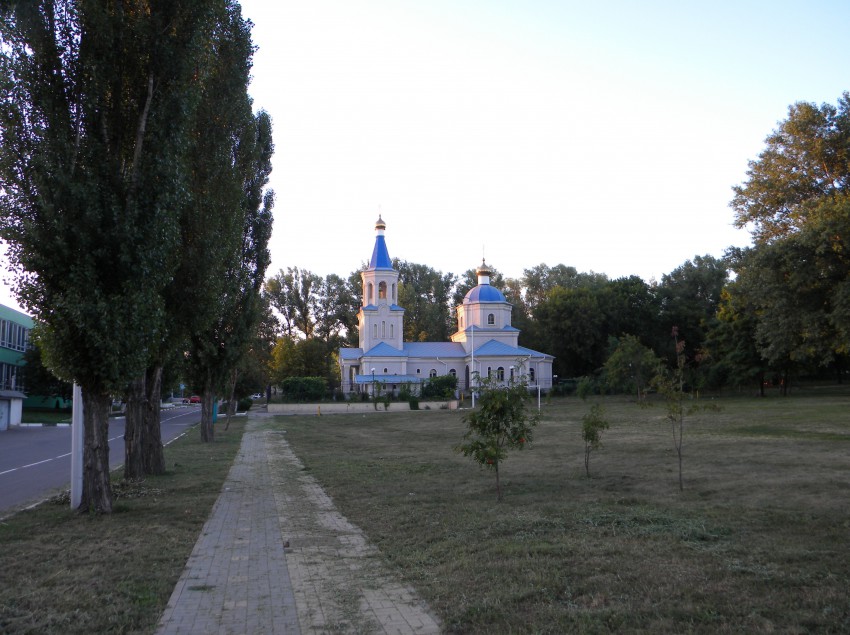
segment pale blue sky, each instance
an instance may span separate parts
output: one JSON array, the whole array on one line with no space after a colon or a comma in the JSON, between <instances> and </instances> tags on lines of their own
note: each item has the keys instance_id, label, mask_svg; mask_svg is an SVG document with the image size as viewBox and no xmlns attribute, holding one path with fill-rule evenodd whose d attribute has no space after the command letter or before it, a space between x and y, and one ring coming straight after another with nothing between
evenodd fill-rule
<instances>
[{"instance_id":1,"label":"pale blue sky","mask_svg":"<svg viewBox=\"0 0 850 635\"><path fill-rule=\"evenodd\" d=\"M256 106L272 115L276 147L272 185L277 195L270 275L289 265L345 276L370 256L378 211L386 219L389 255L457 274L478 264L483 252L489 263L513 278L540 262L606 273L613 278L632 274L657 279L696 255L721 255L727 246L749 244L749 233L732 228L731 186L744 180L748 160L756 158L766 137L794 101L833 102L850 86L850 2L799 2L589 2L526 0L242 0L244 14L255 23L253 35L257 47L251 90Z\"/></svg>"},{"instance_id":2,"label":"pale blue sky","mask_svg":"<svg viewBox=\"0 0 850 635\"><path fill-rule=\"evenodd\" d=\"M309 2L242 0L244 13L256 23L254 37L258 47L252 89L256 106L269 110L275 125L276 155L272 184L277 194L272 272L293 264L320 273L348 274L369 256L378 209L386 220L389 254L456 274L476 265L482 256L507 275L516 277L532 265L561 263L618 277L631 274L657 279L697 254L721 255L726 246L748 244L749 234L732 228L731 186L744 180L748 160L757 157L764 140L794 101L835 102L848 83L850 2L624 2L466 1L316 0Z\"/></svg>"}]
</instances>

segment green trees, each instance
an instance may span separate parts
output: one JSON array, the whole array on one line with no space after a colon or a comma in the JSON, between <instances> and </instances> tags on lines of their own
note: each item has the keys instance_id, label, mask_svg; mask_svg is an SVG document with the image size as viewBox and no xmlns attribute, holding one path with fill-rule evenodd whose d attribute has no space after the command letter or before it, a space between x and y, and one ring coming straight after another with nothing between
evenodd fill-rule
<instances>
[{"instance_id":1,"label":"green trees","mask_svg":"<svg viewBox=\"0 0 850 635\"><path fill-rule=\"evenodd\" d=\"M751 227L755 246L739 254L737 260L738 282L746 290L756 318L755 335L758 351L767 362L783 371L787 391L789 370L802 367L814 367L841 360L850 350L848 307L850 283L850 259L847 255L846 244L850 235L850 93L844 92L837 105L798 103L789 107L789 116L766 140L766 149L750 165L745 183L734 188L735 195L731 203L738 227Z\"/></svg>"},{"instance_id":2,"label":"green trees","mask_svg":"<svg viewBox=\"0 0 850 635\"><path fill-rule=\"evenodd\" d=\"M111 393L118 393L148 365L148 352L165 334L163 291L173 273L178 231L178 213L186 198L185 146L199 89L192 77L209 28L209 2L149 6L65 0L44 0L40 2L4 4L0 11L2 90L0 97L0 173L2 216L0 234L9 246L10 259L16 270L19 301L41 322L46 364L63 378L80 383L85 407L84 489L80 508L111 512L112 500L108 471L107 418Z\"/></svg>"},{"instance_id":3,"label":"green trees","mask_svg":"<svg viewBox=\"0 0 850 635\"><path fill-rule=\"evenodd\" d=\"M482 467L494 470L498 501L502 500L499 471L500 462L507 458L509 449L523 450L532 440L533 430L539 421L539 414L528 409L529 395L524 381L512 382L506 386L490 378L481 380L478 407L463 417L467 427L463 442L455 449L465 456L471 458Z\"/></svg>"},{"instance_id":4,"label":"green trees","mask_svg":"<svg viewBox=\"0 0 850 635\"><path fill-rule=\"evenodd\" d=\"M605 382L608 388L616 392L628 392L635 393L639 402L644 399L649 384L661 369L662 362L651 350L641 344L638 338L633 335L626 335L617 342L617 346L609 356L604 366L604 372Z\"/></svg>"},{"instance_id":5,"label":"green trees","mask_svg":"<svg viewBox=\"0 0 850 635\"><path fill-rule=\"evenodd\" d=\"M457 278L451 273L444 274L425 265L405 261L395 260L394 265L399 272L398 304L405 308L404 335L406 341L446 341L451 333L452 317L448 303Z\"/></svg>"}]
</instances>

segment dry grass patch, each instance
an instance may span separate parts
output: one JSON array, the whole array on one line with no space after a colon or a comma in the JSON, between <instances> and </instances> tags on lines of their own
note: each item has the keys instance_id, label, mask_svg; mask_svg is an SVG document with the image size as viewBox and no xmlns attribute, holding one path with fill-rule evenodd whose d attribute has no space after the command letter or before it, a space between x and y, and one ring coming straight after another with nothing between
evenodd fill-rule
<instances>
[{"instance_id":1,"label":"dry grass patch","mask_svg":"<svg viewBox=\"0 0 850 635\"><path fill-rule=\"evenodd\" d=\"M234 420L228 432L218 431L216 444L201 444L197 428L165 449L168 474L138 483L119 483L119 473L114 473L117 497L112 516L82 516L70 510L67 495L0 521L0 577L3 589L0 599L0 633L48 634L53 633L151 633L154 629L221 488L240 443L245 419Z\"/></svg>"},{"instance_id":2,"label":"dry grass patch","mask_svg":"<svg viewBox=\"0 0 850 635\"><path fill-rule=\"evenodd\" d=\"M685 493L678 492L675 451L662 405L642 409L627 400L607 399L604 406L611 425L592 461L592 479L584 477L581 419L591 405L572 398L547 405L531 451L513 453L501 466L505 501L497 505L493 477L453 451L463 433L462 413L444 411L276 418L303 463L326 488L343 514L362 528L390 562L426 598L449 632L479 633L508 632L846 632L850 627L850 558L846 551L850 481L850 396L832 394L817 398L715 400L722 410L687 417L684 450Z\"/></svg>"}]
</instances>

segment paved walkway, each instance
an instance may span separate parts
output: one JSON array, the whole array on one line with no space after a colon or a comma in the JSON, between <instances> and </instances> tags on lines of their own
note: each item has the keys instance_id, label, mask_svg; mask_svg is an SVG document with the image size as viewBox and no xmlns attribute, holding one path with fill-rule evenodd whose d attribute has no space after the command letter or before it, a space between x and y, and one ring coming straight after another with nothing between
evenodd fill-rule
<instances>
[{"instance_id":1,"label":"paved walkway","mask_svg":"<svg viewBox=\"0 0 850 635\"><path fill-rule=\"evenodd\" d=\"M340 633L440 633L439 625L414 590L395 579L386 569L378 551L366 541L365 536L336 510L332 501L303 467L286 442L284 432L265 425L272 420L251 416L239 452L220 495L177 584L159 624L157 635L217 633L230 635Z\"/></svg>"}]
</instances>

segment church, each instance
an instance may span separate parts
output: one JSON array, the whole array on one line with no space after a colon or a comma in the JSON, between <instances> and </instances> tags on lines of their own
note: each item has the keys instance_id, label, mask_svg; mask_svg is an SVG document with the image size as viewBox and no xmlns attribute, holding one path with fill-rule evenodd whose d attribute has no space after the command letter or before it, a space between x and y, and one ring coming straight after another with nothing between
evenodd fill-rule
<instances>
[{"instance_id":1,"label":"church","mask_svg":"<svg viewBox=\"0 0 850 635\"><path fill-rule=\"evenodd\" d=\"M397 305L399 274L393 267L385 240L386 225L380 216L375 226L376 238L369 266L361 273L362 285L361 306L358 313L359 348L341 348L339 352L341 387L344 393L370 392L374 382L379 382L387 391L396 392L402 385L409 384L413 387L435 376L451 375L457 377L459 392L468 392L477 372L482 379L489 377L505 383L524 378L530 388L546 392L551 388L553 357L518 345L519 330L511 325L511 305L499 289L490 285L490 270L483 261L477 270L478 284L466 294L461 305L456 307L458 329L448 342L405 342L403 334L404 308Z\"/></svg>"}]
</instances>

